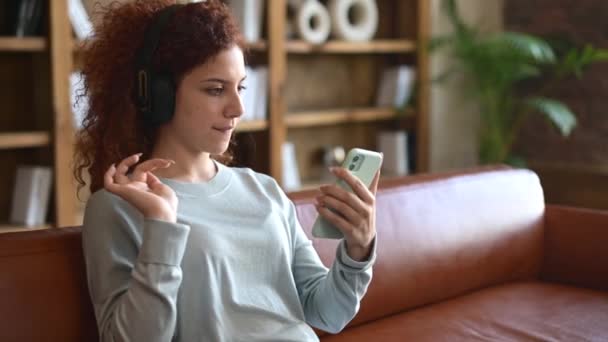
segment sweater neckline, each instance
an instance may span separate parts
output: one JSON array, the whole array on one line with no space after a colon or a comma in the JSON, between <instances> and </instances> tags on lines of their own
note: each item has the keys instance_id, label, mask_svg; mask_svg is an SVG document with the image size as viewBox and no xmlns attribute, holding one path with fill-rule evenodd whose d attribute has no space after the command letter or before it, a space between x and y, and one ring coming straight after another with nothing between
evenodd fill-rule
<instances>
[{"instance_id":1,"label":"sweater neckline","mask_svg":"<svg viewBox=\"0 0 608 342\"><path fill-rule=\"evenodd\" d=\"M232 177L232 173L230 168L213 159L212 160L216 167L217 171L213 178L205 182L189 182L181 181L169 178L158 177L160 181L172 188L176 192L178 196L193 197L209 197L217 194L223 191L229 184Z\"/></svg>"}]
</instances>

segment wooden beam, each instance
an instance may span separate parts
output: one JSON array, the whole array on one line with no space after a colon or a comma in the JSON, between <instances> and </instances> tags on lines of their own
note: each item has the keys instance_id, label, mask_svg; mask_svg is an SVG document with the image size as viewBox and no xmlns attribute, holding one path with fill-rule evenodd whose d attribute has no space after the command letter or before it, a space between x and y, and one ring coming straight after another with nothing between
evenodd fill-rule
<instances>
[{"instance_id":1,"label":"wooden beam","mask_svg":"<svg viewBox=\"0 0 608 342\"><path fill-rule=\"evenodd\" d=\"M418 35L417 40L418 44L417 57L418 98L416 139L417 149L416 166L416 172L426 172L429 170L430 130L430 120L429 116L430 110L430 73L428 45L430 37L430 0L417 0L418 12Z\"/></svg>"},{"instance_id":2,"label":"wooden beam","mask_svg":"<svg viewBox=\"0 0 608 342\"><path fill-rule=\"evenodd\" d=\"M67 0L54 0L49 2L50 17L49 34L50 39L51 75L54 121L54 150L55 154L54 163L56 218L55 226L62 227L82 224L78 220L78 209L76 193L76 185L71 172L73 149L75 140L70 99L70 88L69 77L73 67L73 57L71 52L73 47L71 26L67 16L68 11Z\"/></svg>"},{"instance_id":3,"label":"wooden beam","mask_svg":"<svg viewBox=\"0 0 608 342\"><path fill-rule=\"evenodd\" d=\"M286 111L285 92L285 87L287 68L287 56L285 52L285 39L284 35L286 26L287 6L285 0L269 0L268 7L268 28L269 51L268 55L269 71L269 107L270 111L269 116L269 139L270 175L280 184L282 184L282 146L285 140L286 134L286 129L283 118Z\"/></svg>"}]
</instances>

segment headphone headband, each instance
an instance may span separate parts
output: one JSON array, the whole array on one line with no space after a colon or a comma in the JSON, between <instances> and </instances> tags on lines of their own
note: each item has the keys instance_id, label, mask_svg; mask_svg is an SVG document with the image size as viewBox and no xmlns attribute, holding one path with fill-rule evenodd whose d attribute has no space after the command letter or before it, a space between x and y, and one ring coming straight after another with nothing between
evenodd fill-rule
<instances>
[{"instance_id":1,"label":"headphone headband","mask_svg":"<svg viewBox=\"0 0 608 342\"><path fill-rule=\"evenodd\" d=\"M146 30L142 46L138 52L137 61L140 69L146 69L150 68L153 56L158 46L160 39L160 35L168 23L168 22L180 5L178 4L173 4L161 10L155 16L152 22Z\"/></svg>"},{"instance_id":2,"label":"headphone headband","mask_svg":"<svg viewBox=\"0 0 608 342\"><path fill-rule=\"evenodd\" d=\"M148 125L156 126L170 120L174 106L174 87L171 76L161 71L155 71L152 67L152 60L158 46L161 34L176 11L182 5L174 4L162 9L156 14L152 21L146 29L142 45L136 53L136 88L135 99L138 109L143 115L144 122Z\"/></svg>"}]
</instances>

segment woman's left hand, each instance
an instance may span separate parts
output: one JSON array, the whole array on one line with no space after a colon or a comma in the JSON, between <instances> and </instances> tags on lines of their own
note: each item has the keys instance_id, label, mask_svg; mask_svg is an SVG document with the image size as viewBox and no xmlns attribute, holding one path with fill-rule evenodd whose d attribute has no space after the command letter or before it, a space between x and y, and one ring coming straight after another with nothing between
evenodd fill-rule
<instances>
[{"instance_id":1,"label":"woman's left hand","mask_svg":"<svg viewBox=\"0 0 608 342\"><path fill-rule=\"evenodd\" d=\"M362 182L346 169L341 167L331 168L332 173L343 180L353 189L353 193L347 191L336 185L325 185L320 188L322 194L318 196L316 206L317 210L322 217L331 223L344 234L348 254L353 260L360 261L366 260L370 254L373 240L376 234L375 223L375 198L380 175L380 171L377 172L368 190ZM334 209L334 213L328 208Z\"/></svg>"}]
</instances>

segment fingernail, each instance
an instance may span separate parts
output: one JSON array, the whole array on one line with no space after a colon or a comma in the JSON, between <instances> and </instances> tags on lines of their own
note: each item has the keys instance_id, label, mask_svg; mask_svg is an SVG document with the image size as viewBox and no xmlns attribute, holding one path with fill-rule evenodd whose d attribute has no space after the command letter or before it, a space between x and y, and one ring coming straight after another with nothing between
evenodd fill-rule
<instances>
[{"instance_id":1,"label":"fingernail","mask_svg":"<svg viewBox=\"0 0 608 342\"><path fill-rule=\"evenodd\" d=\"M137 153L136 155L139 157L140 157L144 154L142 153Z\"/></svg>"},{"instance_id":2,"label":"fingernail","mask_svg":"<svg viewBox=\"0 0 608 342\"><path fill-rule=\"evenodd\" d=\"M174 164L177 163L173 160L167 159L166 161L170 164Z\"/></svg>"}]
</instances>

